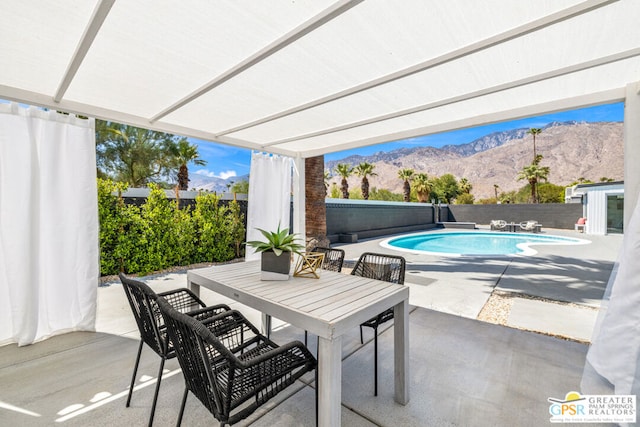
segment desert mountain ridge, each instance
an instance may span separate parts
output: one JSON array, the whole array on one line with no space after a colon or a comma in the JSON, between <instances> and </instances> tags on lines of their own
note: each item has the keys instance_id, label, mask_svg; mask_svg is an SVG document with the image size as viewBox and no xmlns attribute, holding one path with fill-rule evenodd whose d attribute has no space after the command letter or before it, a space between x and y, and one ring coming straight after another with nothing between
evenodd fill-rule
<instances>
[{"instance_id":1,"label":"desert mountain ridge","mask_svg":"<svg viewBox=\"0 0 640 427\"><path fill-rule=\"evenodd\" d=\"M427 147L403 148L386 152L378 152L369 156L350 156L343 159L325 162L326 169L333 175L330 182L339 185L341 178L334 173L337 163L348 163L354 166L364 161L374 164L377 175L369 178L371 188L385 189L401 194L403 183L398 177L398 169L411 168L417 173L426 173L432 177L450 173L458 179L467 178L473 186L472 193L477 200L494 196L494 184L499 185L498 192L505 192L520 189L526 182L517 180L518 172L533 160L533 136L527 133L528 127L501 132L495 132L465 144L445 146L441 148ZM619 122L553 122L542 128L542 132L536 136L536 152L543 156L541 165L550 167L549 182L559 185L567 185L581 177L596 182L605 177L618 181L624 179L623 138L623 124ZM360 177L353 176L348 179L350 188L360 188Z\"/></svg>"}]
</instances>

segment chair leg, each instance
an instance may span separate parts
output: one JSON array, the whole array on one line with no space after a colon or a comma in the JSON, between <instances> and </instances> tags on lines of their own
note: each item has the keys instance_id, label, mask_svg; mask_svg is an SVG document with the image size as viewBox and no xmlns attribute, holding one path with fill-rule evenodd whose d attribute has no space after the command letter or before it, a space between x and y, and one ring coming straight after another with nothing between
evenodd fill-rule
<instances>
[{"instance_id":1,"label":"chair leg","mask_svg":"<svg viewBox=\"0 0 640 427\"><path fill-rule=\"evenodd\" d=\"M375 333L374 338L374 396L378 396L378 338L377 329L375 329L374 332Z\"/></svg>"},{"instance_id":2,"label":"chair leg","mask_svg":"<svg viewBox=\"0 0 640 427\"><path fill-rule=\"evenodd\" d=\"M183 396L181 405L177 422L176 427L180 427L183 416L184 411L188 394L188 390L186 386L185 385L185 390Z\"/></svg>"},{"instance_id":3,"label":"chair leg","mask_svg":"<svg viewBox=\"0 0 640 427\"><path fill-rule=\"evenodd\" d=\"M149 421L149 427L151 427L152 426L154 417L157 400L158 395L161 382L161 380L165 359L161 357L161 361L157 379L157 383L156 385L155 392L152 405L151 413Z\"/></svg>"},{"instance_id":4,"label":"chair leg","mask_svg":"<svg viewBox=\"0 0 640 427\"><path fill-rule=\"evenodd\" d=\"M361 344L363 344L363 328L361 324L360 326L360 336Z\"/></svg>"},{"instance_id":5,"label":"chair leg","mask_svg":"<svg viewBox=\"0 0 640 427\"><path fill-rule=\"evenodd\" d=\"M135 380L136 376L142 349L144 344L142 340L140 340L140 343L137 355L130 386L128 396L126 403L126 407L130 407L130 401L132 397L133 387L134 389Z\"/></svg>"},{"instance_id":6,"label":"chair leg","mask_svg":"<svg viewBox=\"0 0 640 427\"><path fill-rule=\"evenodd\" d=\"M305 346L308 346L308 331L305 330L305 335L304 342Z\"/></svg>"}]
</instances>

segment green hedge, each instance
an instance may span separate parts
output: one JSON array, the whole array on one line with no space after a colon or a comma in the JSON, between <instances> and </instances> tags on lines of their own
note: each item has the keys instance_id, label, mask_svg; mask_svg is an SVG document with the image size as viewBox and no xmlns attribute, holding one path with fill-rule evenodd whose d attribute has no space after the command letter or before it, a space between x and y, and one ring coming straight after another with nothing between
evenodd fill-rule
<instances>
[{"instance_id":1,"label":"green hedge","mask_svg":"<svg viewBox=\"0 0 640 427\"><path fill-rule=\"evenodd\" d=\"M127 205L119 195L126 190L126 185L108 180L98 179L98 190L100 231L100 258L102 275L111 275L120 272L135 274L144 274L174 266L187 265L202 262L226 261L242 255L242 243L245 238L244 219L238 203L234 201L227 206L222 205L218 196L212 193L197 196L194 209L188 208L178 209L178 202L167 199L165 192L156 185L150 185L150 193L143 206Z\"/></svg>"}]
</instances>

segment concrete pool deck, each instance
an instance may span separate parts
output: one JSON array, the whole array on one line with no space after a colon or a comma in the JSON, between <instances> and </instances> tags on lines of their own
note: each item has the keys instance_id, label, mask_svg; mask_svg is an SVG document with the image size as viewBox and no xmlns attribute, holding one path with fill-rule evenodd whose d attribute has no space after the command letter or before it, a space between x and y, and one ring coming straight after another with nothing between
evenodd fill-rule
<instances>
[{"instance_id":1,"label":"concrete pool deck","mask_svg":"<svg viewBox=\"0 0 640 427\"><path fill-rule=\"evenodd\" d=\"M502 294L502 308L507 309L508 313L502 313L503 321L498 323L517 328L575 339L579 341L588 342L596 319L600 302L622 243L623 235L587 235L570 230L545 229L542 235L554 235L588 240L592 243L581 245L533 245L538 254L529 256L465 257L451 257L410 253L383 247L379 244L391 236L365 240L355 243L333 245L346 250L345 260L355 261L362 252L390 253L403 256L408 261L405 282L410 286L410 304L473 319L478 318L483 308L493 295ZM489 226L478 226L483 230L488 230ZM441 232L448 230L436 229Z\"/></svg>"}]
</instances>

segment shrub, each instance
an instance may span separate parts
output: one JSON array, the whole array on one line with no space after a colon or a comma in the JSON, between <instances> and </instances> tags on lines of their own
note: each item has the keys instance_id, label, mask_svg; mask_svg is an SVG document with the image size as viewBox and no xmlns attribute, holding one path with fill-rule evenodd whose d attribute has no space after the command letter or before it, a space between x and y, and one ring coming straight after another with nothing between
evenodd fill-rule
<instances>
[{"instance_id":1,"label":"shrub","mask_svg":"<svg viewBox=\"0 0 640 427\"><path fill-rule=\"evenodd\" d=\"M234 258L234 251L232 245L234 242L228 226L227 218L228 208L220 205L218 195L210 194L196 196L196 205L193 215L197 237L196 254L197 262L226 261Z\"/></svg>"},{"instance_id":2,"label":"shrub","mask_svg":"<svg viewBox=\"0 0 640 427\"><path fill-rule=\"evenodd\" d=\"M457 196L455 200L455 204L474 204L475 199L473 195L469 193L462 193Z\"/></svg>"},{"instance_id":3,"label":"shrub","mask_svg":"<svg viewBox=\"0 0 640 427\"><path fill-rule=\"evenodd\" d=\"M98 211L100 231L99 230L100 252L100 269L103 274L114 274L121 270L121 261L117 254L120 236L122 233L122 226L123 207L122 199L112 193L120 193L126 189L127 185L123 183L115 183L109 180L102 179L98 179Z\"/></svg>"},{"instance_id":4,"label":"shrub","mask_svg":"<svg viewBox=\"0 0 640 427\"><path fill-rule=\"evenodd\" d=\"M241 243L245 238L244 218L236 201L232 202L229 207L221 206L219 197L214 194L197 196L195 209L188 208L180 209L177 201L172 201L167 198L165 192L157 185L151 183L149 196L142 206L126 205L120 195L127 188L126 184L99 179L98 184L99 217L100 225L100 266L102 275L112 275L122 271L128 273L143 274L175 266L204 262L226 261L241 255Z\"/></svg>"}]
</instances>

